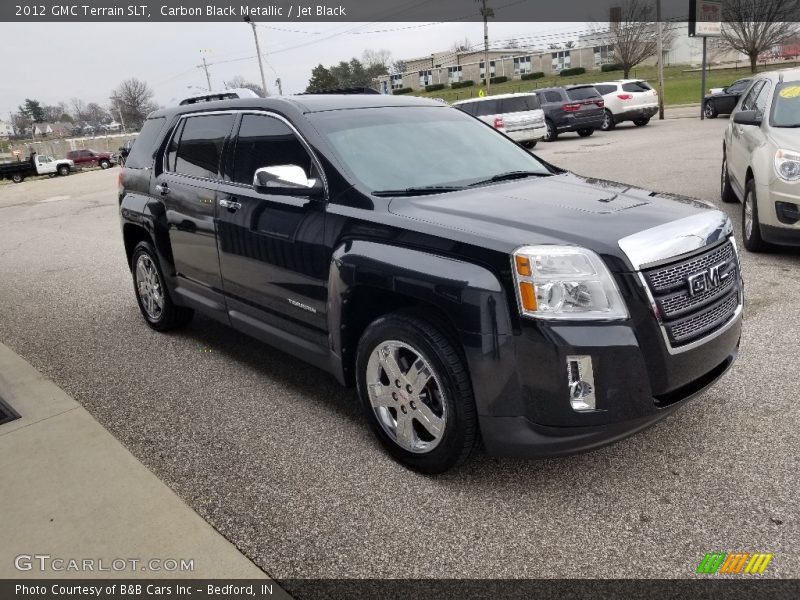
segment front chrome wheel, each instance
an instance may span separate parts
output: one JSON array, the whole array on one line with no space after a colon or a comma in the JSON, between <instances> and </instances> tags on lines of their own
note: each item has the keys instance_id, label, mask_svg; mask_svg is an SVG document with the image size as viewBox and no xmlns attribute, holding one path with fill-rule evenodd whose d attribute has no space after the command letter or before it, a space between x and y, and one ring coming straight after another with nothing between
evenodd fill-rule
<instances>
[{"instance_id":1,"label":"front chrome wheel","mask_svg":"<svg viewBox=\"0 0 800 600\"><path fill-rule=\"evenodd\" d=\"M147 254L143 254L138 257L135 268L135 279L136 289L142 306L148 317L154 321L158 321L162 316L164 309L164 296L163 287L157 269L151 258Z\"/></svg>"},{"instance_id":2,"label":"front chrome wheel","mask_svg":"<svg viewBox=\"0 0 800 600\"><path fill-rule=\"evenodd\" d=\"M414 453L426 453L437 447L444 435L447 419L447 407L442 386L428 359L418 350L406 343L394 340L388 340L380 343L373 351L368 360L366 371L366 386L370 404L381 427L392 440L404 450Z\"/></svg>"},{"instance_id":3,"label":"front chrome wheel","mask_svg":"<svg viewBox=\"0 0 800 600\"><path fill-rule=\"evenodd\" d=\"M744 225L745 235L747 239L752 239L754 218L753 201L753 193L748 192L745 198L744 209Z\"/></svg>"}]
</instances>

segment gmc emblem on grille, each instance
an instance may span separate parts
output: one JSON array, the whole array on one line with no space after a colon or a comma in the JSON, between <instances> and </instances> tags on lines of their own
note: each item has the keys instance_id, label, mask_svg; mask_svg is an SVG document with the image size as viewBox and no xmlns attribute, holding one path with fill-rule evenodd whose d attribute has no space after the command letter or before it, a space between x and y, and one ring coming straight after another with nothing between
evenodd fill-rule
<instances>
[{"instance_id":1,"label":"gmc emblem on grille","mask_svg":"<svg viewBox=\"0 0 800 600\"><path fill-rule=\"evenodd\" d=\"M689 295L692 296L720 287L727 279L732 272L723 272L722 269L728 264L724 262L713 266L705 270L690 276L687 279L689 290Z\"/></svg>"}]
</instances>

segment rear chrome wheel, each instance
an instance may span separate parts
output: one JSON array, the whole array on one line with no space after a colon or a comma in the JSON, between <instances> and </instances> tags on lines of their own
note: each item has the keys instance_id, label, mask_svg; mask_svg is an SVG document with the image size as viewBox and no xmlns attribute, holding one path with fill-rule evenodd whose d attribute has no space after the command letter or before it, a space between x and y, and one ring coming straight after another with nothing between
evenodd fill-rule
<instances>
[{"instance_id":1,"label":"rear chrome wheel","mask_svg":"<svg viewBox=\"0 0 800 600\"><path fill-rule=\"evenodd\" d=\"M149 241L141 241L135 248L132 254L131 261L132 275L137 302L143 316L150 327L158 331L164 331L185 325L192 319L194 311L189 308L177 305L171 299L166 284L155 250Z\"/></svg>"},{"instance_id":2,"label":"rear chrome wheel","mask_svg":"<svg viewBox=\"0 0 800 600\"><path fill-rule=\"evenodd\" d=\"M163 314L164 306L164 297L163 286L158 273L152 259L146 254L141 254L138 258L135 268L134 275L136 288L139 299L146 314L151 320L159 320Z\"/></svg>"}]
</instances>

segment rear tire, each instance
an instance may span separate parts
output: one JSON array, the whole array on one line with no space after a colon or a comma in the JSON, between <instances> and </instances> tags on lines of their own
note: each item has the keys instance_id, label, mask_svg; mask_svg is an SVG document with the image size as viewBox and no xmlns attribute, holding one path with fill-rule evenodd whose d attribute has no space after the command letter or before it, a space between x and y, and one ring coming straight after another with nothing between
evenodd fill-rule
<instances>
[{"instance_id":1,"label":"rear tire","mask_svg":"<svg viewBox=\"0 0 800 600\"><path fill-rule=\"evenodd\" d=\"M15 183L20 183L24 180L24 176L20 174L16 173L11 176L12 181Z\"/></svg>"},{"instance_id":2,"label":"rear tire","mask_svg":"<svg viewBox=\"0 0 800 600\"><path fill-rule=\"evenodd\" d=\"M463 358L447 334L423 315L406 312L397 312L379 318L369 325L361 337L357 350L356 371L358 393L368 422L384 448L393 458L408 468L428 474L442 473L465 461L476 446L479 438L475 403L470 379Z\"/></svg>"},{"instance_id":3,"label":"rear tire","mask_svg":"<svg viewBox=\"0 0 800 600\"><path fill-rule=\"evenodd\" d=\"M616 125L615 119L613 115L610 110L606 109L604 115L604 119L603 123L600 128L603 131L610 131L614 129Z\"/></svg>"},{"instance_id":4,"label":"rear tire","mask_svg":"<svg viewBox=\"0 0 800 600\"><path fill-rule=\"evenodd\" d=\"M58 173L61 176L68 176L70 172L70 168L65 165L59 166Z\"/></svg>"},{"instance_id":5,"label":"rear tire","mask_svg":"<svg viewBox=\"0 0 800 600\"><path fill-rule=\"evenodd\" d=\"M546 129L547 129L545 137L544 136L543 141L548 142L554 142L558 137L558 132L556 128L551 120L547 119L546 122Z\"/></svg>"},{"instance_id":6,"label":"rear tire","mask_svg":"<svg viewBox=\"0 0 800 600\"><path fill-rule=\"evenodd\" d=\"M530 140L522 143L523 146L528 149L532 149L536 146L537 142L536 140Z\"/></svg>"},{"instance_id":7,"label":"rear tire","mask_svg":"<svg viewBox=\"0 0 800 600\"><path fill-rule=\"evenodd\" d=\"M758 214L758 205L754 178L750 179L746 185L745 198L742 204L742 232L743 244L746 249L752 252L760 252L766 249L766 244L762 239Z\"/></svg>"},{"instance_id":8,"label":"rear tire","mask_svg":"<svg viewBox=\"0 0 800 600\"><path fill-rule=\"evenodd\" d=\"M738 201L738 199L733 191L727 166L727 156L724 152L721 170L721 182L720 186L721 190L721 200L725 203L734 203Z\"/></svg>"},{"instance_id":9,"label":"rear tire","mask_svg":"<svg viewBox=\"0 0 800 600\"><path fill-rule=\"evenodd\" d=\"M717 118L718 114L717 110L713 101L707 101L704 107L704 114L706 118L711 119Z\"/></svg>"},{"instance_id":10,"label":"rear tire","mask_svg":"<svg viewBox=\"0 0 800 600\"><path fill-rule=\"evenodd\" d=\"M149 241L142 241L135 247L131 261L134 286L137 302L141 312L149 326L157 331L166 331L184 326L190 322L195 312L191 309L176 305L171 299L165 283L165 279L154 248Z\"/></svg>"},{"instance_id":11,"label":"rear tire","mask_svg":"<svg viewBox=\"0 0 800 600\"><path fill-rule=\"evenodd\" d=\"M111 166L110 162L107 159L103 159L98 162L99 167L104 170L109 168Z\"/></svg>"},{"instance_id":12,"label":"rear tire","mask_svg":"<svg viewBox=\"0 0 800 600\"><path fill-rule=\"evenodd\" d=\"M640 127L648 125L650 121L650 118L640 118L642 119L637 119L633 121L635 126Z\"/></svg>"},{"instance_id":13,"label":"rear tire","mask_svg":"<svg viewBox=\"0 0 800 600\"><path fill-rule=\"evenodd\" d=\"M578 135L581 137L588 137L594 134L594 129L588 128L585 129L581 129L577 130Z\"/></svg>"}]
</instances>

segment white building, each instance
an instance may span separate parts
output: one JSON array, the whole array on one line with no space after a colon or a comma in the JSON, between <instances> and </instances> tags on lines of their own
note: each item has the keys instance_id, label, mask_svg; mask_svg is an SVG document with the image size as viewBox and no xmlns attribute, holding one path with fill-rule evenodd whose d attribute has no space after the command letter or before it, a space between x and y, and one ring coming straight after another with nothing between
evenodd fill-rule
<instances>
[{"instance_id":1,"label":"white building","mask_svg":"<svg viewBox=\"0 0 800 600\"><path fill-rule=\"evenodd\" d=\"M11 123L4 121L0 120L0 138L7 138L14 135L14 129Z\"/></svg>"}]
</instances>

